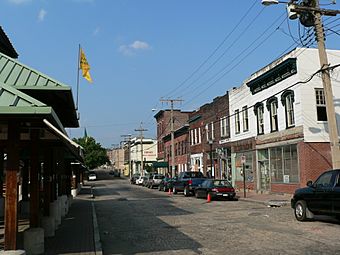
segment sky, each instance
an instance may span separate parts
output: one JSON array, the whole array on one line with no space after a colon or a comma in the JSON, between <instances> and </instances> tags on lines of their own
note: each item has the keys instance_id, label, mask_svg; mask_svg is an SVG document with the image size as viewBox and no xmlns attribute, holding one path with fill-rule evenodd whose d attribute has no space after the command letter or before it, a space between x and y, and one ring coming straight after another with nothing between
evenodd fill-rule
<instances>
[{"instance_id":1,"label":"sky","mask_svg":"<svg viewBox=\"0 0 340 255\"><path fill-rule=\"evenodd\" d=\"M173 99L180 100L174 104L174 108L184 111L192 111L222 95L234 87L239 87L250 75L296 47L306 46L316 47L313 30L303 27L298 20L287 19L286 4L264 7L259 0L86 0L0 0L0 24L8 36L19 55L19 61L71 87L76 104L77 98L78 49L80 44L91 68L90 73L93 80L91 84L80 76L78 109L80 116L80 128L67 130L70 137L83 137L85 128L88 135L93 137L105 148L117 147L123 139L122 135L140 135L135 129L145 128L144 137L156 139L156 123L154 116L158 111L171 108L163 100ZM340 14L336 17L324 17L324 23L327 49L340 49ZM340 3L332 4L332 0L319 0L323 8L340 10Z\"/></svg>"}]
</instances>

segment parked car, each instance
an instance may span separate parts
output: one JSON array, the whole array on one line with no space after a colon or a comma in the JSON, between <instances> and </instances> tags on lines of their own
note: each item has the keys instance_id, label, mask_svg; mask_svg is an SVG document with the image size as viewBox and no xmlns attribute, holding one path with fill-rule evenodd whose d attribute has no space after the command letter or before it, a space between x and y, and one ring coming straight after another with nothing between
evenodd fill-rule
<instances>
[{"instance_id":1,"label":"parked car","mask_svg":"<svg viewBox=\"0 0 340 255\"><path fill-rule=\"evenodd\" d=\"M147 187L153 189L151 188L158 187L161 182L165 177L164 175L158 174L154 174L150 176L149 181Z\"/></svg>"},{"instance_id":2,"label":"parked car","mask_svg":"<svg viewBox=\"0 0 340 255\"><path fill-rule=\"evenodd\" d=\"M168 177L165 177L160 183L158 187L159 192L160 191L164 191L165 192L169 190L170 188L172 191L173 186L173 182L178 178L176 177L172 178Z\"/></svg>"},{"instance_id":3,"label":"parked car","mask_svg":"<svg viewBox=\"0 0 340 255\"><path fill-rule=\"evenodd\" d=\"M97 179L97 176L95 172L90 172L88 175L88 179L89 181L93 181Z\"/></svg>"},{"instance_id":4,"label":"parked car","mask_svg":"<svg viewBox=\"0 0 340 255\"><path fill-rule=\"evenodd\" d=\"M138 185L142 185L145 179L146 181L147 177L143 176L138 176L140 177L136 180L136 184Z\"/></svg>"},{"instance_id":5,"label":"parked car","mask_svg":"<svg viewBox=\"0 0 340 255\"><path fill-rule=\"evenodd\" d=\"M143 178L142 186L147 187L149 183L150 176L143 176L146 178Z\"/></svg>"},{"instance_id":6,"label":"parked car","mask_svg":"<svg viewBox=\"0 0 340 255\"><path fill-rule=\"evenodd\" d=\"M334 216L340 220L340 169L336 170L332 170L325 172L319 176L315 182L309 181L307 183L307 187L298 189L296 190L292 199L291 200L291 206L294 210L295 217L299 221L304 221L309 218L310 220L313 216L318 214Z\"/></svg>"},{"instance_id":7,"label":"parked car","mask_svg":"<svg viewBox=\"0 0 340 255\"><path fill-rule=\"evenodd\" d=\"M235 190L232 185L228 180L220 179L206 179L204 182L195 189L195 194L196 198L207 198L208 194L210 194L211 198L211 199L220 198L227 198L231 200L235 199L235 194L236 196Z\"/></svg>"},{"instance_id":8,"label":"parked car","mask_svg":"<svg viewBox=\"0 0 340 255\"><path fill-rule=\"evenodd\" d=\"M173 193L175 194L178 192L183 192L185 196L188 196L194 193L195 189L198 185L203 183L206 179L203 174L204 173L198 172L190 171L188 172L181 172L178 176L178 177L173 183Z\"/></svg>"},{"instance_id":9,"label":"parked car","mask_svg":"<svg viewBox=\"0 0 340 255\"><path fill-rule=\"evenodd\" d=\"M132 184L136 184L136 182L137 178L141 175L139 174L134 174L131 176L130 183Z\"/></svg>"}]
</instances>

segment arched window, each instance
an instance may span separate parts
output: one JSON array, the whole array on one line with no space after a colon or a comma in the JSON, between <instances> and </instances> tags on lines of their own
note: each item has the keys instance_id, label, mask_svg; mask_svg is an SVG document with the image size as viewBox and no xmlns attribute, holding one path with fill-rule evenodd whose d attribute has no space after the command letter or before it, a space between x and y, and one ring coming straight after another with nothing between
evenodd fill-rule
<instances>
[{"instance_id":1,"label":"arched window","mask_svg":"<svg viewBox=\"0 0 340 255\"><path fill-rule=\"evenodd\" d=\"M257 118L257 134L259 135L264 134L264 124L263 111L264 113L263 103L259 102L255 104L254 108L254 112Z\"/></svg>"},{"instance_id":2,"label":"arched window","mask_svg":"<svg viewBox=\"0 0 340 255\"><path fill-rule=\"evenodd\" d=\"M274 132L278 130L278 117L277 115L278 101L276 97L272 97L268 99L266 105L270 115L270 122L271 132Z\"/></svg>"},{"instance_id":3,"label":"arched window","mask_svg":"<svg viewBox=\"0 0 340 255\"><path fill-rule=\"evenodd\" d=\"M281 96L281 101L283 105L285 108L286 126L288 128L295 126L294 109L294 92L291 90L286 90Z\"/></svg>"}]
</instances>

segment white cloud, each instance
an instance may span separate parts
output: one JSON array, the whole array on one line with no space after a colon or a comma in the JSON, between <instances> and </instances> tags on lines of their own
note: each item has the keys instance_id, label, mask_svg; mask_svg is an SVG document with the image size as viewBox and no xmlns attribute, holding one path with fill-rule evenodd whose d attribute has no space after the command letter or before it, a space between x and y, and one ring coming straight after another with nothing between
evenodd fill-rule
<instances>
[{"instance_id":1,"label":"white cloud","mask_svg":"<svg viewBox=\"0 0 340 255\"><path fill-rule=\"evenodd\" d=\"M24 4L32 1L30 0L8 0L9 3L10 1L10 3L19 5L20 4Z\"/></svg>"},{"instance_id":2,"label":"white cloud","mask_svg":"<svg viewBox=\"0 0 340 255\"><path fill-rule=\"evenodd\" d=\"M148 43L140 41L136 40L138 41L133 42L130 46L132 48L137 50L138 49L148 49L150 48L148 44Z\"/></svg>"},{"instance_id":3,"label":"white cloud","mask_svg":"<svg viewBox=\"0 0 340 255\"><path fill-rule=\"evenodd\" d=\"M150 45L148 43L141 41L137 40L132 43L128 45L121 45L119 48L119 52L123 53L125 55L129 56L133 55L138 51L142 50L146 50L151 49Z\"/></svg>"},{"instance_id":4,"label":"white cloud","mask_svg":"<svg viewBox=\"0 0 340 255\"><path fill-rule=\"evenodd\" d=\"M41 22L44 21L46 14L47 16L47 11L43 9L42 8L39 12L38 16L38 20Z\"/></svg>"},{"instance_id":5,"label":"white cloud","mask_svg":"<svg viewBox=\"0 0 340 255\"><path fill-rule=\"evenodd\" d=\"M97 27L93 32L93 36L94 36L98 35L100 31L100 27Z\"/></svg>"}]
</instances>

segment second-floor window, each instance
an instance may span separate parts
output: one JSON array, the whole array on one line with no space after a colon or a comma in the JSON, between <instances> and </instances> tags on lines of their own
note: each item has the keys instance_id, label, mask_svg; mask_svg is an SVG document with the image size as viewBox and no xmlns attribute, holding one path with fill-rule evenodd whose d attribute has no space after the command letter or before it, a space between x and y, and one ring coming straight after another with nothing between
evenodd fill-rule
<instances>
[{"instance_id":1,"label":"second-floor window","mask_svg":"<svg viewBox=\"0 0 340 255\"><path fill-rule=\"evenodd\" d=\"M214 132L214 122L209 123L211 124L206 124L205 128L206 134L206 141L213 140L214 140L215 137Z\"/></svg>"},{"instance_id":2,"label":"second-floor window","mask_svg":"<svg viewBox=\"0 0 340 255\"><path fill-rule=\"evenodd\" d=\"M269 110L270 118L270 122L271 132L274 132L278 130L278 121L277 110L278 106L277 99L276 97L271 97L273 98L268 99L267 104L267 109Z\"/></svg>"},{"instance_id":3,"label":"second-floor window","mask_svg":"<svg viewBox=\"0 0 340 255\"><path fill-rule=\"evenodd\" d=\"M327 121L326 103L325 98L324 90L322 89L315 89L316 103L317 117L317 121Z\"/></svg>"},{"instance_id":4,"label":"second-floor window","mask_svg":"<svg viewBox=\"0 0 340 255\"><path fill-rule=\"evenodd\" d=\"M294 93L292 90L288 90L284 92L281 97L282 104L283 104L285 108L286 122L286 126L287 128L292 127L295 125L294 108Z\"/></svg>"},{"instance_id":5,"label":"second-floor window","mask_svg":"<svg viewBox=\"0 0 340 255\"><path fill-rule=\"evenodd\" d=\"M226 115L224 118L223 116L220 120L220 125L221 137L227 137L229 135L228 132L228 125L229 125L228 121L228 117Z\"/></svg>"},{"instance_id":6,"label":"second-floor window","mask_svg":"<svg viewBox=\"0 0 340 255\"><path fill-rule=\"evenodd\" d=\"M235 134L240 133L240 121L239 110L237 110L239 109L235 110L235 133L237 133Z\"/></svg>"},{"instance_id":7,"label":"second-floor window","mask_svg":"<svg viewBox=\"0 0 340 255\"><path fill-rule=\"evenodd\" d=\"M243 127L243 131L245 132L249 130L249 126L248 111L248 107L246 106L245 105L242 109L242 115Z\"/></svg>"},{"instance_id":8,"label":"second-floor window","mask_svg":"<svg viewBox=\"0 0 340 255\"><path fill-rule=\"evenodd\" d=\"M264 134L264 121L263 114L264 110L263 105L262 103L256 103L254 107L254 112L257 118L257 132L260 136L260 134Z\"/></svg>"}]
</instances>

